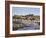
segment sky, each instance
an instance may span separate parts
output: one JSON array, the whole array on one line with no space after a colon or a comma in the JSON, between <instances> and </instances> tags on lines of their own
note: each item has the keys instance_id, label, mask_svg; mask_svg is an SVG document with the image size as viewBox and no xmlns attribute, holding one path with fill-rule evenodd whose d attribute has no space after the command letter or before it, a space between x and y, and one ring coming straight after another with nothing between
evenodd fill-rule
<instances>
[{"instance_id":1,"label":"sky","mask_svg":"<svg viewBox=\"0 0 46 38\"><path fill-rule=\"evenodd\" d=\"M36 8L26 7L12 7L12 12L13 16L16 15L28 15L29 14L40 15L40 8Z\"/></svg>"}]
</instances>

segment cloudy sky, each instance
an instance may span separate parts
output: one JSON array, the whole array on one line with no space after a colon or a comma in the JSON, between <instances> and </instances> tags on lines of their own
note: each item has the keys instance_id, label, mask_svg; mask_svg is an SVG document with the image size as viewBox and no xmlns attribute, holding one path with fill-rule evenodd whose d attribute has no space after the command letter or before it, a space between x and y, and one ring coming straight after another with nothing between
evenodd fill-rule
<instances>
[{"instance_id":1,"label":"cloudy sky","mask_svg":"<svg viewBox=\"0 0 46 38\"><path fill-rule=\"evenodd\" d=\"M12 7L12 12L13 16L16 15L28 15L29 14L40 15L40 8L36 8L26 7Z\"/></svg>"}]
</instances>

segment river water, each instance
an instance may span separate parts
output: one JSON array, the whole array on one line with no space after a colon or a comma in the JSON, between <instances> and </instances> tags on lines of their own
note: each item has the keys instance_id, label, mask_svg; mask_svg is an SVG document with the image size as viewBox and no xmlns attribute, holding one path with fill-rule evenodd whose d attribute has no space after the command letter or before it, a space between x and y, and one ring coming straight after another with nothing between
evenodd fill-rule
<instances>
[{"instance_id":1,"label":"river water","mask_svg":"<svg viewBox=\"0 0 46 38\"><path fill-rule=\"evenodd\" d=\"M22 28L17 29L17 32L18 30L39 30L40 29L40 25L38 23L34 23L34 21L32 21L31 23L22 23L22 22L17 22L17 23L21 23L23 27ZM14 28L14 27L13 28ZM15 30L15 29L14 29Z\"/></svg>"}]
</instances>

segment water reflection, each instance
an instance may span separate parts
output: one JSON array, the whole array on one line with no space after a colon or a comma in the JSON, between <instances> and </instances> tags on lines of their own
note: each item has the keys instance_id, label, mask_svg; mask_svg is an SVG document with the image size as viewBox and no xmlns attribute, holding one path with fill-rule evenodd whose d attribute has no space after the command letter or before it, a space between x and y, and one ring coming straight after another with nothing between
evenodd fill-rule
<instances>
[{"instance_id":1,"label":"water reflection","mask_svg":"<svg viewBox=\"0 0 46 38\"><path fill-rule=\"evenodd\" d=\"M27 21L23 20L25 21L16 21L16 25L14 22L13 25L13 30L39 30L40 28L40 22L36 21L38 22L35 21L34 23L34 20L29 22L29 20Z\"/></svg>"}]
</instances>

